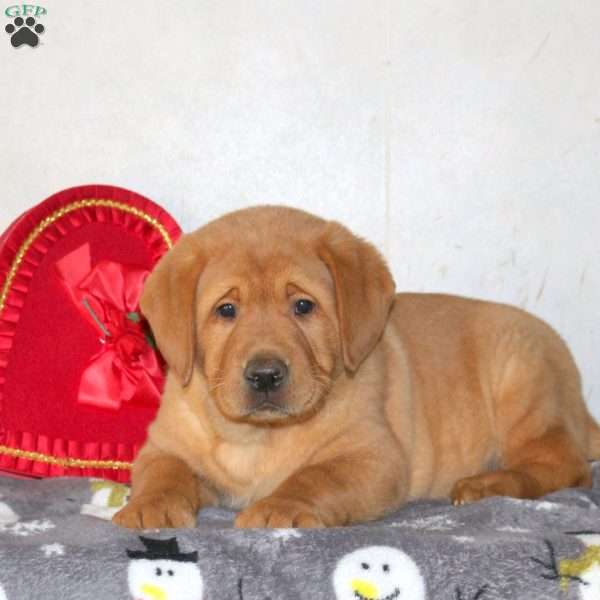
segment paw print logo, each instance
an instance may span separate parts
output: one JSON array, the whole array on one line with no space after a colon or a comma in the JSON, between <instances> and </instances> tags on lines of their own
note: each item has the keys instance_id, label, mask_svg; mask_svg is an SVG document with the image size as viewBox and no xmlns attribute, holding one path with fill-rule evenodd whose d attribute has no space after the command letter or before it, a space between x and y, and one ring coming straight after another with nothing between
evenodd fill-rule
<instances>
[{"instance_id":1,"label":"paw print logo","mask_svg":"<svg viewBox=\"0 0 600 600\"><path fill-rule=\"evenodd\" d=\"M34 18L30 16L25 20L21 17L16 17L12 23L6 25L5 30L7 34L11 35L10 39L12 46L16 48L24 44L34 47L38 45L39 41L39 34L43 33L45 29L43 25L37 24Z\"/></svg>"}]
</instances>

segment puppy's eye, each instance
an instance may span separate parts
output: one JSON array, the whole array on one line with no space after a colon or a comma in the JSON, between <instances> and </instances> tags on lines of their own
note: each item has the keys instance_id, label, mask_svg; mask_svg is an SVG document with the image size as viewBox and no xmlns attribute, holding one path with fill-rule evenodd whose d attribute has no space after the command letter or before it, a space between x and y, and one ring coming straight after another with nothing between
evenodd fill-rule
<instances>
[{"instance_id":1,"label":"puppy's eye","mask_svg":"<svg viewBox=\"0 0 600 600\"><path fill-rule=\"evenodd\" d=\"M230 303L225 303L217 307L216 311L218 315L226 319L231 319L235 318L236 314L236 309L234 305Z\"/></svg>"},{"instance_id":2,"label":"puppy's eye","mask_svg":"<svg viewBox=\"0 0 600 600\"><path fill-rule=\"evenodd\" d=\"M301 299L295 302L294 309L295 315L304 315L308 314L312 312L315 306L313 302L307 299Z\"/></svg>"}]
</instances>

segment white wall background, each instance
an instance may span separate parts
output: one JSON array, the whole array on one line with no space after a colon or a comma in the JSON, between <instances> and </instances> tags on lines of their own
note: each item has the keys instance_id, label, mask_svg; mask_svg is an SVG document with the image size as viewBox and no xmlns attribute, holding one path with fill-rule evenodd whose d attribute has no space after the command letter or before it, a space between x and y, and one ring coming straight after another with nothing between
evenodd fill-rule
<instances>
[{"instance_id":1,"label":"white wall background","mask_svg":"<svg viewBox=\"0 0 600 600\"><path fill-rule=\"evenodd\" d=\"M583 372L586 397L600 418L600 4L595 0L502 0L345 0L222 0L146 2L46 0L42 43L36 48L12 48L3 26L11 20L3 16L0 41L0 230L19 214L55 191L74 185L96 182L120 185L145 194L167 207L187 231L228 210L256 203L286 203L337 219L378 244L391 262L399 290L437 290L516 303L551 322L569 342Z\"/></svg>"}]
</instances>

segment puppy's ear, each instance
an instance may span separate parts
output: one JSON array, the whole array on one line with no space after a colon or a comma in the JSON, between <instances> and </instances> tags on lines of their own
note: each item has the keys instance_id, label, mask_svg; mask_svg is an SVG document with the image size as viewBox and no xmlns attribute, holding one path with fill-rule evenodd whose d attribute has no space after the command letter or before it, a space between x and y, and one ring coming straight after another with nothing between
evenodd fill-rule
<instances>
[{"instance_id":1,"label":"puppy's ear","mask_svg":"<svg viewBox=\"0 0 600 600\"><path fill-rule=\"evenodd\" d=\"M161 259L145 282L140 304L142 314L147 318L154 334L158 348L169 366L175 373L184 386L188 384L192 375L196 351L195 303L199 277L205 265L206 259L197 241L188 235L183 237Z\"/></svg>"},{"instance_id":2,"label":"puppy's ear","mask_svg":"<svg viewBox=\"0 0 600 600\"><path fill-rule=\"evenodd\" d=\"M370 244L354 235L344 227L332 221L327 226L318 250L319 257L327 266L332 276L335 287L337 316L340 330L344 364L349 371L354 372L378 342L383 332L395 294L395 285L387 265L377 250Z\"/></svg>"}]
</instances>

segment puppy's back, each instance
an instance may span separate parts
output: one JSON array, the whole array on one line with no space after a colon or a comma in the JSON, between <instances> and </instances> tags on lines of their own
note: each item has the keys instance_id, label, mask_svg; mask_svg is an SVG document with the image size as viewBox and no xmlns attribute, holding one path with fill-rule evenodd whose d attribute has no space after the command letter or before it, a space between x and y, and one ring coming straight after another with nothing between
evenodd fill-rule
<instances>
[{"instance_id":1,"label":"puppy's back","mask_svg":"<svg viewBox=\"0 0 600 600\"><path fill-rule=\"evenodd\" d=\"M579 372L565 343L549 325L527 312L512 306L450 295L405 293L397 295L391 312L388 336L399 339L406 355L411 379L413 423L406 423L405 411L392 411L392 427L403 440L412 440L413 488L410 495L446 495L456 479L502 463L504 449L519 437L534 437L550 427L559 426L567 430L582 454L588 454L589 416L582 397ZM406 435L409 427L413 435Z\"/></svg>"}]
</instances>

